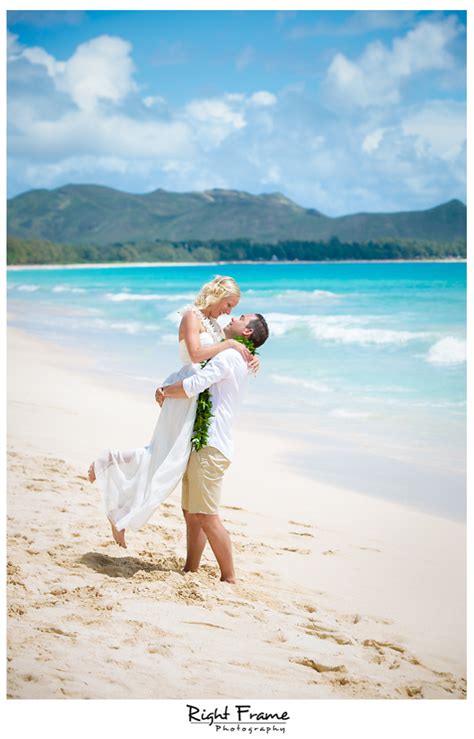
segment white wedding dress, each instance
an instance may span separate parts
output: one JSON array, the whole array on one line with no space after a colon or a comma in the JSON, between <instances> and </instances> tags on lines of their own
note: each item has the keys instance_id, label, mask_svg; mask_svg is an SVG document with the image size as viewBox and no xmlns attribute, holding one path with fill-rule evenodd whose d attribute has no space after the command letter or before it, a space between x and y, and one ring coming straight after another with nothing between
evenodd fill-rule
<instances>
[{"instance_id":1,"label":"white wedding dress","mask_svg":"<svg viewBox=\"0 0 474 739\"><path fill-rule=\"evenodd\" d=\"M126 529L137 530L146 523L158 507L174 490L184 474L191 449L191 439L195 418L197 397L186 399L165 399L150 444L145 447L127 450L105 449L94 462L94 467L97 483L102 492L107 516L118 530ZM164 381L163 385L172 384L192 375L201 365L191 363L184 340L179 342L180 357L184 366ZM200 346L210 346L222 339L214 332L200 332Z\"/></svg>"}]
</instances>

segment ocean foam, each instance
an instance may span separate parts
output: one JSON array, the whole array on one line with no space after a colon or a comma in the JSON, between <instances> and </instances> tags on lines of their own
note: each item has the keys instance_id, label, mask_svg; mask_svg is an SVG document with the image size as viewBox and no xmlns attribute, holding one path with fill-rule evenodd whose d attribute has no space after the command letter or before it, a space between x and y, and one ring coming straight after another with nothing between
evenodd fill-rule
<instances>
[{"instance_id":1,"label":"ocean foam","mask_svg":"<svg viewBox=\"0 0 474 739\"><path fill-rule=\"evenodd\" d=\"M66 292L75 293L82 293L86 292L86 290L82 288L67 286L61 285L57 285L52 288L52 292L55 293L62 293Z\"/></svg>"},{"instance_id":2,"label":"ocean foam","mask_svg":"<svg viewBox=\"0 0 474 739\"><path fill-rule=\"evenodd\" d=\"M337 301L344 296L330 291L315 289L317 290L308 291L292 289L288 289L279 293L272 297L276 300L287 299L294 300L298 302L317 301L328 301L333 302Z\"/></svg>"},{"instance_id":3,"label":"ocean foam","mask_svg":"<svg viewBox=\"0 0 474 739\"><path fill-rule=\"evenodd\" d=\"M330 340L342 343L363 345L374 344L387 344L402 345L410 341L429 338L431 334L424 332L416 332L381 328L365 327L372 320L379 320L380 317L344 315L325 316L321 315L308 316L276 313L271 313L266 315L270 330L270 334L274 337L281 337L288 333L306 329L313 338L320 340Z\"/></svg>"},{"instance_id":4,"label":"ocean foam","mask_svg":"<svg viewBox=\"0 0 474 739\"><path fill-rule=\"evenodd\" d=\"M467 350L466 341L452 336L448 336L438 341L430 348L428 353L425 357L426 361L434 365L445 366L460 364L466 362L466 356Z\"/></svg>"},{"instance_id":5,"label":"ocean foam","mask_svg":"<svg viewBox=\"0 0 474 739\"><path fill-rule=\"evenodd\" d=\"M135 335L137 334L151 332L159 333L160 326L157 324L148 324L137 321L122 321L118 322L112 321L108 321L101 319L95 319L93 325L97 328L104 331L115 331L131 335Z\"/></svg>"},{"instance_id":6,"label":"ocean foam","mask_svg":"<svg viewBox=\"0 0 474 739\"><path fill-rule=\"evenodd\" d=\"M157 294L153 293L145 294L141 294L126 292L121 292L119 293L107 293L105 297L108 300L113 302L134 301L160 301L173 302L185 300L192 300L196 296L193 294Z\"/></svg>"},{"instance_id":7,"label":"ocean foam","mask_svg":"<svg viewBox=\"0 0 474 739\"><path fill-rule=\"evenodd\" d=\"M41 288L40 287L39 285L29 284L21 284L16 288L20 291L30 292L34 292Z\"/></svg>"}]
</instances>

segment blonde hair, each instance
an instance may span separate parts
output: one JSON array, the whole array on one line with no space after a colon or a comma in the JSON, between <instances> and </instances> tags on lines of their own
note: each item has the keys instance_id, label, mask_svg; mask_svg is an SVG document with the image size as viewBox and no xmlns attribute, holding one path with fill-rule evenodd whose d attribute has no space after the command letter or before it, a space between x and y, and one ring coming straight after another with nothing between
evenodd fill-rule
<instances>
[{"instance_id":1,"label":"blonde hair","mask_svg":"<svg viewBox=\"0 0 474 739\"><path fill-rule=\"evenodd\" d=\"M240 298L240 289L235 280L231 277L218 275L208 283L204 284L194 302L197 308L202 310L212 306L223 298L232 296Z\"/></svg>"}]
</instances>

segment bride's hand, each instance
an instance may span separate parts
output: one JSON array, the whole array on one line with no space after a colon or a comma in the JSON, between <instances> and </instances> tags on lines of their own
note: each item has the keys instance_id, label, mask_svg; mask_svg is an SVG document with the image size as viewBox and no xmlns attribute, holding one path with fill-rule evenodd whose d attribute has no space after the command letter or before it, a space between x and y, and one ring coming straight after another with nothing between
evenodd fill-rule
<instances>
[{"instance_id":1,"label":"bride's hand","mask_svg":"<svg viewBox=\"0 0 474 739\"><path fill-rule=\"evenodd\" d=\"M155 394L155 398L156 402L160 405L160 409L161 408L164 402L165 398L162 388L157 388Z\"/></svg>"},{"instance_id":2,"label":"bride's hand","mask_svg":"<svg viewBox=\"0 0 474 739\"><path fill-rule=\"evenodd\" d=\"M250 365L254 358L250 351L241 343L233 339L229 339L229 348L232 348L239 352L244 360Z\"/></svg>"},{"instance_id":3,"label":"bride's hand","mask_svg":"<svg viewBox=\"0 0 474 739\"><path fill-rule=\"evenodd\" d=\"M249 363L248 368L250 373L254 375L256 375L260 367L260 361L259 357L255 356L252 356L252 360Z\"/></svg>"}]
</instances>

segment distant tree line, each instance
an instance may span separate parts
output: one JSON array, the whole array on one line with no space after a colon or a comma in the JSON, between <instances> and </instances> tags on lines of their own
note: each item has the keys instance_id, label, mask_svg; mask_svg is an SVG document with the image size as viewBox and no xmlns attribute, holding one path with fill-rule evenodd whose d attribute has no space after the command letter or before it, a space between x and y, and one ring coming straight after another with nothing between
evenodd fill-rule
<instances>
[{"instance_id":1,"label":"distant tree line","mask_svg":"<svg viewBox=\"0 0 474 739\"><path fill-rule=\"evenodd\" d=\"M226 261L277 261L380 260L466 258L466 241L441 242L415 239L386 239L379 241L370 240L366 242L341 242L336 236L327 241L300 241L286 240L275 243L259 243L246 239L236 239L224 241L140 242L131 241L124 243L118 242L107 245L83 245L61 244L43 240L26 240L11 237L7 238L7 264L12 265L117 262L203 262Z\"/></svg>"}]
</instances>

